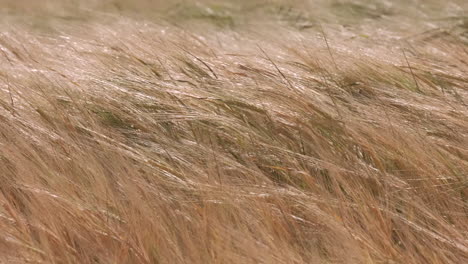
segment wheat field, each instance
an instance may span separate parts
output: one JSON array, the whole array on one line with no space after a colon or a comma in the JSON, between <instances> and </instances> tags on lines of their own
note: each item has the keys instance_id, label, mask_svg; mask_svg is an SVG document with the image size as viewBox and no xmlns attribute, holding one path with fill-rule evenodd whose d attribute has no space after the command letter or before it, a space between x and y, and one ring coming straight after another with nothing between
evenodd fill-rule
<instances>
[{"instance_id":1,"label":"wheat field","mask_svg":"<svg viewBox=\"0 0 468 264\"><path fill-rule=\"evenodd\" d=\"M93 0L0 0L0 263L335 263L449 263L468 263L468 2L460 0L292 0L209 1Z\"/></svg>"}]
</instances>

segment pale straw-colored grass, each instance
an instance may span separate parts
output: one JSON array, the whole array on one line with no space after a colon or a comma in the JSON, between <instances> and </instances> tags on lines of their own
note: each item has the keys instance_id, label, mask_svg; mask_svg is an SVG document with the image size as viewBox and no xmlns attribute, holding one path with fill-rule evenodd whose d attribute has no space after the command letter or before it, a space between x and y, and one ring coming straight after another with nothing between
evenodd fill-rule
<instances>
[{"instance_id":1,"label":"pale straw-colored grass","mask_svg":"<svg viewBox=\"0 0 468 264\"><path fill-rule=\"evenodd\" d=\"M468 261L467 181L468 167L468 61L466 4L462 1L333 1L186 1L179 5L170 1L43 1L0 1L0 263L448 263L459 264Z\"/></svg>"}]
</instances>

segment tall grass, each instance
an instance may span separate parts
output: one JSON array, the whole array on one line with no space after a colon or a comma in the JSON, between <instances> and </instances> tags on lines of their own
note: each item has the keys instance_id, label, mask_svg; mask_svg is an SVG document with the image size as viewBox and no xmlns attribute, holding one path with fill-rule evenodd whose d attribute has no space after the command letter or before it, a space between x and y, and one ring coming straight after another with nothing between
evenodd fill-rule
<instances>
[{"instance_id":1,"label":"tall grass","mask_svg":"<svg viewBox=\"0 0 468 264\"><path fill-rule=\"evenodd\" d=\"M457 263L468 262L467 180L468 170L468 72L467 31L464 1L311 1L220 1L216 2L124 1L1 1L0 38L0 263Z\"/></svg>"}]
</instances>

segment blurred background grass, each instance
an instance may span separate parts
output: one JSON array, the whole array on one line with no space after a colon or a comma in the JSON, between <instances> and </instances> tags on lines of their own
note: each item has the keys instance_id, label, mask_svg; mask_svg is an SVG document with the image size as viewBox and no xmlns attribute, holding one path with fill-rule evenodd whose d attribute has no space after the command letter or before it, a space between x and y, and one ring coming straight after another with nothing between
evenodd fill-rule
<instances>
[{"instance_id":1,"label":"blurred background grass","mask_svg":"<svg viewBox=\"0 0 468 264\"><path fill-rule=\"evenodd\" d=\"M315 27L318 22L334 24L349 27L356 27L364 25L402 30L421 30L449 24L466 26L468 5L468 1L458 0L443 1L435 0L337 0L252 0L248 1L244 0L205 0L197 1L177 0L173 1L155 0L106 0L102 1L92 0L77 1L67 0L45 0L41 1L19 0L1 0L0 5L1 19L5 20L9 17L19 17L32 16L43 21L33 20L26 21L31 24L40 23L54 18L69 21L88 19L95 17L116 16L122 15L129 16L137 20L164 20L176 24L185 24L202 23L209 24L222 28L265 25L265 24L289 26L298 30L305 30Z\"/></svg>"}]
</instances>

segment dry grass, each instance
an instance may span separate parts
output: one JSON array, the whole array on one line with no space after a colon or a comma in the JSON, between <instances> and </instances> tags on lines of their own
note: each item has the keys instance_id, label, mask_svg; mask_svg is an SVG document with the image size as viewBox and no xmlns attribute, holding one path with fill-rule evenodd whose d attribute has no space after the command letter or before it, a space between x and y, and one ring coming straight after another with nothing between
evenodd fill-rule
<instances>
[{"instance_id":1,"label":"dry grass","mask_svg":"<svg viewBox=\"0 0 468 264\"><path fill-rule=\"evenodd\" d=\"M0 8L0 263L458 263L468 262L468 105L468 61L466 4L462 1L257 1L186 1L180 5L170 1L62 1L2 0Z\"/></svg>"}]
</instances>

